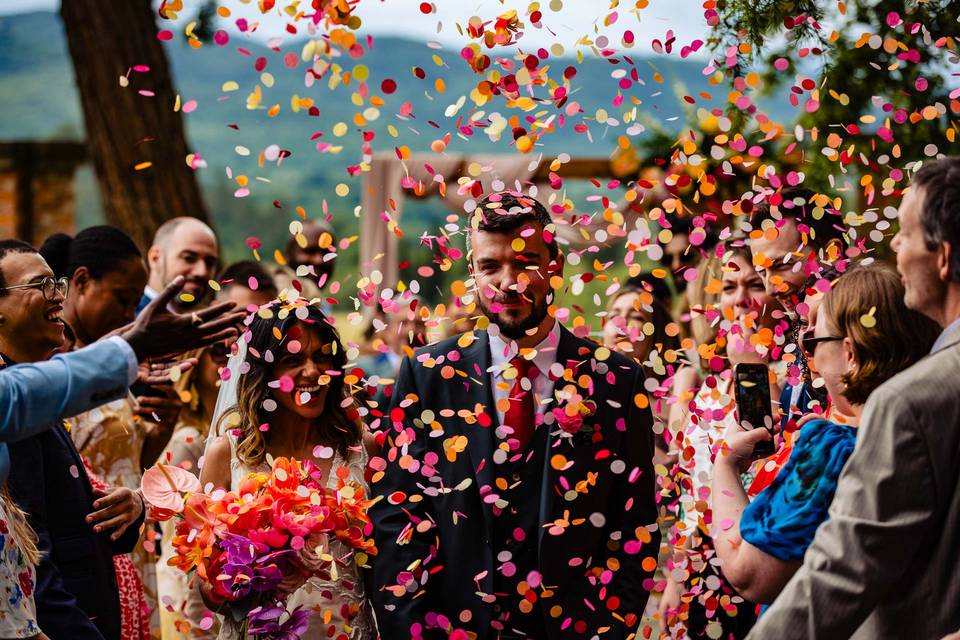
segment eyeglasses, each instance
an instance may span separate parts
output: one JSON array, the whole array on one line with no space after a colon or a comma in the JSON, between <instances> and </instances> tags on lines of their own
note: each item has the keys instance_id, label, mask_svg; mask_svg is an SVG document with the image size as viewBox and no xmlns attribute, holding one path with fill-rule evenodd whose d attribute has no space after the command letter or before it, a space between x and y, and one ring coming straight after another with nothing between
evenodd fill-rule
<instances>
[{"instance_id":1,"label":"eyeglasses","mask_svg":"<svg viewBox=\"0 0 960 640\"><path fill-rule=\"evenodd\" d=\"M48 276L37 282L0 288L0 291L8 291L17 289L40 288L46 301L53 301L58 293L62 297L66 296L68 289L69 281L67 277L56 278Z\"/></svg>"},{"instance_id":2,"label":"eyeglasses","mask_svg":"<svg viewBox=\"0 0 960 640\"><path fill-rule=\"evenodd\" d=\"M801 345L807 358L813 358L818 345L822 343L843 340L843 337L837 336L828 336L814 337L814 330L809 330L801 336Z\"/></svg>"}]
</instances>

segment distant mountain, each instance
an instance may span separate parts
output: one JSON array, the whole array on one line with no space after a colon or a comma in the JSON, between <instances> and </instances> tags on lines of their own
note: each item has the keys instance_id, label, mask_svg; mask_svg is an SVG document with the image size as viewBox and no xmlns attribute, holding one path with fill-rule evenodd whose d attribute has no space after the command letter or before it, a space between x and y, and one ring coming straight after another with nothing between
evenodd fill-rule
<instances>
[{"instance_id":1,"label":"distant mountain","mask_svg":"<svg viewBox=\"0 0 960 640\"><path fill-rule=\"evenodd\" d=\"M351 212L359 197L359 186L352 188L353 201L334 196L333 185L348 178L344 167L359 160L359 140L352 119L357 109L350 100L356 85L328 90L324 79L308 90L304 85L304 62L295 71L284 67L282 56L293 47L279 54L260 44L233 36L226 47L207 45L195 51L179 39L166 44L177 88L184 101L197 100L197 110L185 116L191 147L202 154L210 166L200 173L205 194L220 229L242 248L246 235L263 235L265 240L282 240L294 205L303 205L316 216L324 198L347 215L337 225L355 229ZM0 17L0 139L83 139L83 123L61 20L54 12L39 12ZM431 49L423 42L381 37L361 60L341 62L348 69L361 62L369 69L371 90L377 94L383 78L395 79L398 86L378 120L367 128L376 132L375 149L388 150L403 143L415 151L429 149L430 141L451 129L455 119L444 117L444 110L472 89L477 79L463 64L457 51ZM701 62L662 57L637 57L633 59L645 86L632 88L630 94L641 98L644 117L662 120L670 128L683 127L683 104L673 87L681 85L689 96L712 89L722 101L724 95L704 82ZM627 66L589 57L582 63L550 59L554 76L569 63L577 68L574 96L588 115L603 107L617 119L623 109L611 105L617 82L610 73ZM545 138L544 154L607 155L622 127L605 133L594 125L594 144L570 125ZM259 79L253 63L263 56L276 84L263 90L263 105L280 104L281 116L269 119L265 110L246 110L245 99ZM227 165L236 173L268 177L270 184L256 183L254 196L238 201L224 176ZM418 205L419 217L408 220L408 235L434 228L446 213L436 202ZM271 143L293 152L281 169L258 169L256 155ZM461 141L451 146L452 152L510 152L505 140L495 145L479 133L468 144ZM313 98L321 111L319 117L289 111L292 95ZM322 131L321 140L345 146L341 155L318 154L311 136ZM415 119L404 123L393 115L404 101L413 103ZM149 87L149 74L133 78L129 90ZM342 121L349 123L347 136L334 138L333 124ZM273 199L284 203L283 224L278 224ZM445 93L437 94L433 81L441 76L447 85ZM224 93L222 83L233 80L240 90ZM652 64L665 76L662 84L654 83ZM401 131L396 141L386 133L388 123ZM421 67L427 74L425 81L415 78L411 69ZM237 145L251 150L247 157L236 154ZM438 67L431 59L437 54L447 67ZM501 104L487 109L506 113ZM441 125L439 130L427 123L432 120ZM105 39L123 34L104 34ZM465 115L468 104L457 115ZM241 46L249 55L238 53Z\"/></svg>"}]
</instances>

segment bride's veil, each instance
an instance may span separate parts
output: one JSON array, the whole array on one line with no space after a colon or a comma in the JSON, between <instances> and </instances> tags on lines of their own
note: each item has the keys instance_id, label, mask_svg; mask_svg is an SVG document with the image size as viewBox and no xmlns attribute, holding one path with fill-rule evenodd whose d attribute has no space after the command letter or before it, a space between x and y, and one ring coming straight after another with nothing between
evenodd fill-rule
<instances>
[{"instance_id":1,"label":"bride's veil","mask_svg":"<svg viewBox=\"0 0 960 640\"><path fill-rule=\"evenodd\" d=\"M207 448L217 435L221 435L223 416L237 405L239 379L242 374L242 366L245 360L247 352L247 345L242 334L237 343L236 353L229 358L226 368L230 371L228 378L224 381L222 375L217 399L213 413L212 421L208 431L209 435L206 442Z\"/></svg>"}]
</instances>

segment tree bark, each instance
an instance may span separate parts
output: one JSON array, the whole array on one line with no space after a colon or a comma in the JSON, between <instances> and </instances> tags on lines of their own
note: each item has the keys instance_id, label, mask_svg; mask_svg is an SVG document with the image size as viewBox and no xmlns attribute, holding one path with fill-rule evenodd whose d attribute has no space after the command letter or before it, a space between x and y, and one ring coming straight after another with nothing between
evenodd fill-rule
<instances>
[{"instance_id":1,"label":"tree bark","mask_svg":"<svg viewBox=\"0 0 960 640\"><path fill-rule=\"evenodd\" d=\"M84 115L87 139L98 180L108 222L124 229L144 248L149 247L155 230L165 221L178 216L193 216L208 222L209 217L194 171L185 163L188 150L181 113L173 111L176 96L167 59L160 41L150 0L62 0L61 12ZM149 71L140 73L132 70L135 65L148 65ZM120 76L129 76L129 86L121 87ZM153 97L141 95L140 90L153 91ZM134 167L148 162L153 164L139 170Z\"/></svg>"}]
</instances>

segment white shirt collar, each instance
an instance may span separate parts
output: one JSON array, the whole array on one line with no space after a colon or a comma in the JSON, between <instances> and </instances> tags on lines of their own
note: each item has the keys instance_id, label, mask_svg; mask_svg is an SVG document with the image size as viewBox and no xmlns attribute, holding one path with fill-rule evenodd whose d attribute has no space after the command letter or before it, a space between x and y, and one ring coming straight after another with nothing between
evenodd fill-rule
<instances>
[{"instance_id":1,"label":"white shirt collar","mask_svg":"<svg viewBox=\"0 0 960 640\"><path fill-rule=\"evenodd\" d=\"M151 300L155 299L159 294L158 292L154 290L149 286L144 286L144 295L148 297Z\"/></svg>"},{"instance_id":2,"label":"white shirt collar","mask_svg":"<svg viewBox=\"0 0 960 640\"><path fill-rule=\"evenodd\" d=\"M560 335L560 323L555 319L553 326L547 336L534 347L536 353L532 362L542 374L546 375L550 368L556 361ZM520 352L516 342L512 340L506 341L499 335L488 334L491 357L491 371L495 376L500 377L507 367L509 362Z\"/></svg>"}]
</instances>

